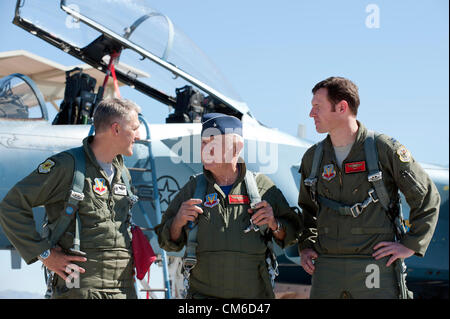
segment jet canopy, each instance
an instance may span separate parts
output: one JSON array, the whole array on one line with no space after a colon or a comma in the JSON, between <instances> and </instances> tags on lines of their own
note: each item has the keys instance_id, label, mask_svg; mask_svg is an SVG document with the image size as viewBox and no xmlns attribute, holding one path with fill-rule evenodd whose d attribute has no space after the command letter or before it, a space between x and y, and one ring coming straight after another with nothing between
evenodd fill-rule
<instances>
[{"instance_id":1,"label":"jet canopy","mask_svg":"<svg viewBox=\"0 0 450 319\"><path fill-rule=\"evenodd\" d=\"M13 23L21 27L66 52L106 73L111 55L120 52L120 62L115 66L118 80L169 106L177 108L177 98L169 95L186 85L193 86L208 98L205 104L212 110L239 116L251 114L247 106L231 87L225 78L204 53L164 15L151 8L146 1L128 0L103 0L93 1L71 0L61 0L59 6L55 1L41 0L28 1L18 0ZM212 108L211 103L217 106ZM126 68L120 67L127 64Z\"/></svg>"},{"instance_id":2,"label":"jet canopy","mask_svg":"<svg viewBox=\"0 0 450 319\"><path fill-rule=\"evenodd\" d=\"M26 76L21 74L13 74L0 79L0 120L48 120L47 110L45 102L40 92L32 80Z\"/></svg>"}]
</instances>

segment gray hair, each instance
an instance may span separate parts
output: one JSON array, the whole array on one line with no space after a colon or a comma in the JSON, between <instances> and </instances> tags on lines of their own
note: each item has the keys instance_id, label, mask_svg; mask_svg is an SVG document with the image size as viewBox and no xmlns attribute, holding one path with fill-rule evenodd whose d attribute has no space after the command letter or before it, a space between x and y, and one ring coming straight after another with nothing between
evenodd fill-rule
<instances>
[{"instance_id":1,"label":"gray hair","mask_svg":"<svg viewBox=\"0 0 450 319\"><path fill-rule=\"evenodd\" d=\"M109 127L115 122L122 120L128 120L131 118L129 116L130 112L135 111L138 115L141 111L140 107L132 101L126 99L112 98L106 98L99 103L96 108L94 112L93 119L94 125L96 132L100 132L105 130Z\"/></svg>"}]
</instances>

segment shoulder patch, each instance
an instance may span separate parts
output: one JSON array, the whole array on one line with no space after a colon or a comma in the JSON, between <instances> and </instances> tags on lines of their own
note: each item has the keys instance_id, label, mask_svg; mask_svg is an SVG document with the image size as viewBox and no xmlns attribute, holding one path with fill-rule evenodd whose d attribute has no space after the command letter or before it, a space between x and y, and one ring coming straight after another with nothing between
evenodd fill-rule
<instances>
[{"instance_id":1,"label":"shoulder patch","mask_svg":"<svg viewBox=\"0 0 450 319\"><path fill-rule=\"evenodd\" d=\"M397 152L396 152L399 157L400 161L405 162L410 162L411 158L411 154L410 152L405 146L401 145L401 147L397 149Z\"/></svg>"},{"instance_id":2,"label":"shoulder patch","mask_svg":"<svg viewBox=\"0 0 450 319\"><path fill-rule=\"evenodd\" d=\"M45 162L41 163L38 167L38 172L41 174L48 174L55 165L55 162L49 159L48 158Z\"/></svg>"}]
</instances>

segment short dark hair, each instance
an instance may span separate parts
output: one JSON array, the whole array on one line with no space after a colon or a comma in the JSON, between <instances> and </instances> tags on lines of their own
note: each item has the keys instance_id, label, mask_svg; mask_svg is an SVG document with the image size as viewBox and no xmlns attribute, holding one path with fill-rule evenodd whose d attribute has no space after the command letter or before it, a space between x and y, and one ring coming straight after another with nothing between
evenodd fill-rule
<instances>
[{"instance_id":1,"label":"short dark hair","mask_svg":"<svg viewBox=\"0 0 450 319\"><path fill-rule=\"evenodd\" d=\"M312 90L313 95L321 88L326 88L328 92L328 99L333 106L340 102L340 101L345 100L348 104L352 113L356 116L360 102L358 91L358 87L351 81L345 78L341 77L330 77L316 84Z\"/></svg>"},{"instance_id":2,"label":"short dark hair","mask_svg":"<svg viewBox=\"0 0 450 319\"><path fill-rule=\"evenodd\" d=\"M116 98L106 98L99 103L95 109L93 117L94 121L94 125L96 132L100 132L107 129L109 127L116 121L124 119L129 120L129 113L134 110L138 114L141 112L140 107L133 102L129 100Z\"/></svg>"}]
</instances>

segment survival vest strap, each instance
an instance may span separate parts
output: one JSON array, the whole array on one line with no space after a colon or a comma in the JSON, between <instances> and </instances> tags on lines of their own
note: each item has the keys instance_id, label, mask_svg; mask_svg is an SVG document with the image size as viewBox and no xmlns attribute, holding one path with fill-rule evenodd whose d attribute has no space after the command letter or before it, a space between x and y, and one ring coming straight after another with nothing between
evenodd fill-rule
<instances>
[{"instance_id":1,"label":"survival vest strap","mask_svg":"<svg viewBox=\"0 0 450 319\"><path fill-rule=\"evenodd\" d=\"M188 231L186 247L182 265L184 277L184 285L187 291L190 272L195 266L197 262L196 251L198 244L197 239L198 227L198 223L188 222ZM272 287L274 284L274 279L278 274L278 265L274 251L272 239L268 239L267 232L268 234L268 225L263 225L255 230L259 231L264 239L268 249L268 255L266 259L271 277L272 277ZM261 197L257 188L256 177L254 173L248 170L247 169L244 181L246 186L251 208L253 208L257 203L261 202ZM203 173L200 173L194 176L196 180L196 187L193 198L199 198L203 199L206 193L207 182Z\"/></svg>"},{"instance_id":2,"label":"survival vest strap","mask_svg":"<svg viewBox=\"0 0 450 319\"><path fill-rule=\"evenodd\" d=\"M336 211L343 216L353 216L354 218L358 217L369 204L378 202L378 200L386 212L389 210L390 199L382 178L382 172L379 167L378 156L376 145L376 139L380 134L376 133L370 129L364 142L364 147L368 170L368 181L374 186L368 192L368 197L361 203L357 203L351 206L317 195L317 177L319 174L319 167L321 163L323 155L323 141L317 143L313 159L312 169L309 177L304 180L304 184L309 187L311 199L318 205L319 203Z\"/></svg>"},{"instance_id":3,"label":"survival vest strap","mask_svg":"<svg viewBox=\"0 0 450 319\"><path fill-rule=\"evenodd\" d=\"M58 219L56 220L54 228L50 235L49 240L51 247L55 247L58 242L69 226L72 220L75 218L75 234L73 242L73 246L70 250L71 253L78 255L85 256L85 253L80 250L80 243L81 223L78 211L78 206L80 202L84 200L84 192L83 194L85 180L86 162L85 157L84 146L74 148L64 151L68 153L74 158L74 171L71 188L69 192L69 197L66 203L65 208ZM131 192L130 182L124 166L120 175L127 189L128 197L131 206L138 201L138 197Z\"/></svg>"}]
</instances>

